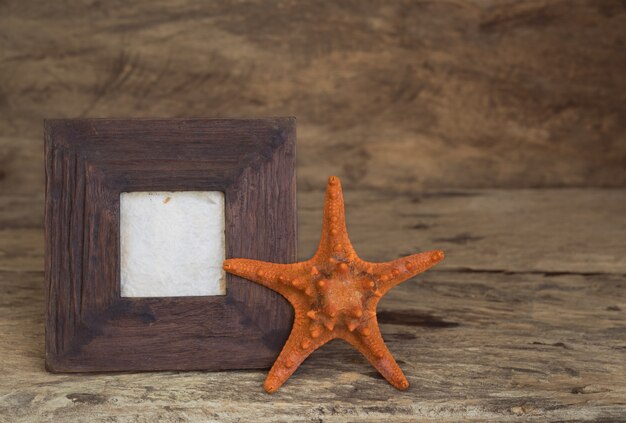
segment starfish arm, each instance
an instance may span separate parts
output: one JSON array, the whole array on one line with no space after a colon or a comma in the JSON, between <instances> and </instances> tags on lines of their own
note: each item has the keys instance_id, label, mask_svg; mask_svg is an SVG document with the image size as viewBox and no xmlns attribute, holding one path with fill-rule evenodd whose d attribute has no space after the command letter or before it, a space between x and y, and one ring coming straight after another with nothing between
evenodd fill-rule
<instances>
[{"instance_id":1,"label":"starfish arm","mask_svg":"<svg viewBox=\"0 0 626 423\"><path fill-rule=\"evenodd\" d=\"M382 295L398 284L407 280L418 274L423 272L434 266L444 258L444 252L440 250L431 251L412 255L392 261L383 263L369 263L372 273L377 276L379 282L378 289Z\"/></svg>"},{"instance_id":2,"label":"starfish arm","mask_svg":"<svg viewBox=\"0 0 626 423\"><path fill-rule=\"evenodd\" d=\"M225 260L223 266L224 270L235 275L242 277L271 289L279 293L288 298L291 297L292 290L292 284L299 274L299 269L303 267L303 263L285 264L279 264L249 259L236 258Z\"/></svg>"},{"instance_id":3,"label":"starfish arm","mask_svg":"<svg viewBox=\"0 0 626 423\"><path fill-rule=\"evenodd\" d=\"M311 327L308 319L305 314L297 311L292 330L288 339L268 374L264 384L264 388L268 393L272 393L279 389L307 357L317 349L332 339L333 335L329 332L321 331L314 339L311 335Z\"/></svg>"},{"instance_id":4,"label":"starfish arm","mask_svg":"<svg viewBox=\"0 0 626 423\"><path fill-rule=\"evenodd\" d=\"M400 390L406 390L409 386L407 379L385 344L379 329L375 318L369 320L368 324L358 330L343 338L352 345L365 356L370 363L391 385Z\"/></svg>"},{"instance_id":5,"label":"starfish arm","mask_svg":"<svg viewBox=\"0 0 626 423\"><path fill-rule=\"evenodd\" d=\"M333 259L337 262L356 258L356 254L351 244L348 236L345 218L344 198L340 181L336 176L332 176L328 179L323 214L322 232L317 252L312 260L318 262Z\"/></svg>"}]
</instances>

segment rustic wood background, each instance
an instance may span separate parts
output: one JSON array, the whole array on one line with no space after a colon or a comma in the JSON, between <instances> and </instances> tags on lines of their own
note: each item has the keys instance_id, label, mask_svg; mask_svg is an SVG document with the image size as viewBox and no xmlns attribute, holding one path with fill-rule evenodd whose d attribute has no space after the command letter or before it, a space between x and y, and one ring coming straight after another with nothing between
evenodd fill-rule
<instances>
[{"instance_id":1,"label":"rustic wood background","mask_svg":"<svg viewBox=\"0 0 626 423\"><path fill-rule=\"evenodd\" d=\"M399 191L445 188L499 187L624 186L626 182L626 3L622 0L469 0L209 1L36 1L4 0L0 2L0 186L2 192L41 192L43 185L42 124L43 117L171 117L175 116L234 117L293 115L299 119L299 189L319 188L329 174L338 174L347 188L392 188Z\"/></svg>"},{"instance_id":2,"label":"rustic wood background","mask_svg":"<svg viewBox=\"0 0 626 423\"><path fill-rule=\"evenodd\" d=\"M626 2L617 0L450 0L224 1L146 0L34 1L0 0L0 422L61 421L153 422L206 421L468 421L625 421L626 403ZM265 371L54 375L45 373L43 355L43 117L248 117L290 114L298 118L298 201L300 258L308 258L318 241L324 182L330 174L340 175L345 188L349 231L355 248L367 260L385 260L416 251L442 247L447 259L437 268L393 290L378 306L382 333L412 385L402 394L387 385L357 353L338 341L312 355L280 391L270 398L261 389Z\"/></svg>"}]
</instances>

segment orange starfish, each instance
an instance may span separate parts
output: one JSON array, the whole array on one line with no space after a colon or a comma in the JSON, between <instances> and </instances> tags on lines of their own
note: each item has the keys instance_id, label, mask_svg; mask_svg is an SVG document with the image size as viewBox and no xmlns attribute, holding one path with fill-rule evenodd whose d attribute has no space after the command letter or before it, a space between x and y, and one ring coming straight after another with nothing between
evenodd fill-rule
<instances>
[{"instance_id":1,"label":"orange starfish","mask_svg":"<svg viewBox=\"0 0 626 423\"><path fill-rule=\"evenodd\" d=\"M282 294L294 307L295 317L291 333L279 356L270 371L264 384L265 390L270 393L276 391L294 372L297 368L313 351L335 338L342 338L360 351L377 370L395 387L401 390L408 389L409 383L383 341L376 317L376 306L381 297L394 286L430 268L443 259L444 253L438 250L413 255L385 263L372 263L361 260L356 254L349 240L345 223L343 195L339 179L332 175L328 181L325 201L322 234L317 252L310 260L291 264L279 264L239 258L225 260L223 268L228 272L248 279Z\"/></svg>"}]
</instances>

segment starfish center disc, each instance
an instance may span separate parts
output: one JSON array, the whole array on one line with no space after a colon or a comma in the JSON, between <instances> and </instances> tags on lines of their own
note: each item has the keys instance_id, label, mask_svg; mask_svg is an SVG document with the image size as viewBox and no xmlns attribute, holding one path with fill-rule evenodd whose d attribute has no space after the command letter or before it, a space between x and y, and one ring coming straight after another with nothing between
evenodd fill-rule
<instances>
[{"instance_id":1,"label":"starfish center disc","mask_svg":"<svg viewBox=\"0 0 626 423\"><path fill-rule=\"evenodd\" d=\"M363 313L364 303L365 299L362 290L355 280L344 278L333 278L324 281L320 294L320 300L321 312L332 318L340 316L360 317Z\"/></svg>"}]
</instances>

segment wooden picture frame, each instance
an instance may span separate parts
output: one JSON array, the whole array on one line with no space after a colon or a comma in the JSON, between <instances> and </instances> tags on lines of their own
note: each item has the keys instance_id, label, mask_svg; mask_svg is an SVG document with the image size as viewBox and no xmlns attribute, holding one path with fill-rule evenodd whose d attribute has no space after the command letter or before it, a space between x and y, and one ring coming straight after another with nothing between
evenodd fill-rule
<instances>
[{"instance_id":1,"label":"wooden picture frame","mask_svg":"<svg viewBox=\"0 0 626 423\"><path fill-rule=\"evenodd\" d=\"M53 372L129 371L263 368L270 366L287 338L293 317L291 308L285 299L271 290L228 274L226 295L196 297L124 298L120 296L119 219L120 192L136 191L224 191L225 202L226 257L243 257L284 263L296 261L295 152L295 118L269 118L265 119L74 119L46 120L44 124L46 177L45 223L46 369Z\"/></svg>"}]
</instances>

